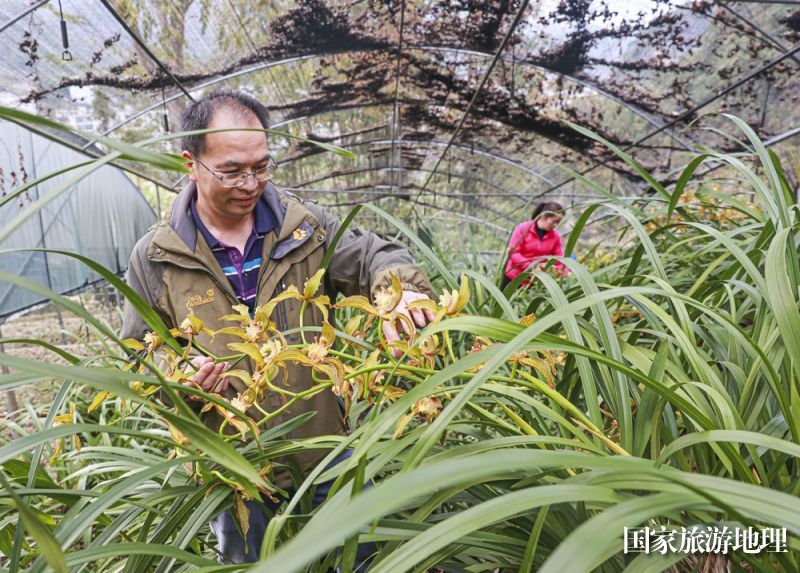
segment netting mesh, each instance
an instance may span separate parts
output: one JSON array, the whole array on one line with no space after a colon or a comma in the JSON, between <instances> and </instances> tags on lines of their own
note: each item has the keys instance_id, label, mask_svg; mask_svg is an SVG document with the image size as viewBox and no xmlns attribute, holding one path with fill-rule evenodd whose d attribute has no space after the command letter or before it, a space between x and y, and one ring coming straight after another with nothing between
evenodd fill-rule
<instances>
[{"instance_id":1,"label":"netting mesh","mask_svg":"<svg viewBox=\"0 0 800 573\"><path fill-rule=\"evenodd\" d=\"M358 159L340 158L294 141L271 139L282 168L277 183L317 194L323 204L338 205L377 200L402 210L403 201L430 193L438 208L463 212L465 202L481 209L484 221L505 229L521 206L544 196L567 202L592 194L560 167L591 173L591 178L621 194L643 193L639 178L603 146L574 131L564 121L581 124L623 148L668 185L700 142L724 150L736 150L736 142L713 130L698 131L698 125L730 130L724 119L712 116L693 122L707 112L733 112L747 121L765 139L780 138L799 126L800 7L783 2L730 2L706 0L561 0L478 2L469 0L381 1L302 0L297 2L238 0L106 0L91 3L62 0L63 16L69 30L71 61L63 61L57 2L49 2L26 14L24 1L0 5L0 22L15 22L1 31L3 102L50 116L74 126L134 141L175 129L187 98L217 87L232 87L252 93L271 108L274 124L290 133L334 143L359 153ZM796 140L784 140L778 151L793 154ZM162 173L149 172L170 186L183 184Z\"/></svg>"}]
</instances>

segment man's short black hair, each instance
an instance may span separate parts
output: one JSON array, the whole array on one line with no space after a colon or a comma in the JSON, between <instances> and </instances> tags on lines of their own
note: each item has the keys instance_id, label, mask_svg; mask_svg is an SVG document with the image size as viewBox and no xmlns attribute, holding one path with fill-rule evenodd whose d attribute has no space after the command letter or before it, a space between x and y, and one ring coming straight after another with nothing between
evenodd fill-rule
<instances>
[{"instance_id":1,"label":"man's short black hair","mask_svg":"<svg viewBox=\"0 0 800 573\"><path fill-rule=\"evenodd\" d=\"M267 108L251 96L231 89L219 89L205 94L197 100L191 102L184 111L181 118L181 129L185 132L206 129L211 121L214 113L221 109L226 108L245 116L254 115L266 130L269 126L269 116ZM191 135L183 137L181 141L182 147L196 157L205 149L205 135Z\"/></svg>"}]
</instances>

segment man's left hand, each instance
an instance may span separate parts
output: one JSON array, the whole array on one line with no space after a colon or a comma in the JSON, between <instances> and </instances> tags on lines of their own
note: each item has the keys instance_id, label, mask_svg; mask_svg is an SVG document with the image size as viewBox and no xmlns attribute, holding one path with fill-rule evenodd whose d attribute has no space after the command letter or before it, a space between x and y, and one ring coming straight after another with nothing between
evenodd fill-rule
<instances>
[{"instance_id":1,"label":"man's left hand","mask_svg":"<svg viewBox=\"0 0 800 573\"><path fill-rule=\"evenodd\" d=\"M417 300L430 299L427 295L418 292L403 290L402 298L395 310L397 314L401 314L408 318L409 322L419 328L423 327L434 319L435 315L430 311L421 309L408 309L407 305ZM400 340L400 334L398 328L398 323L401 329L409 335L413 334L408 322L397 317L394 321L384 320L382 325L384 334L387 344ZM400 358L403 354L401 350L394 348L391 351L394 358Z\"/></svg>"}]
</instances>

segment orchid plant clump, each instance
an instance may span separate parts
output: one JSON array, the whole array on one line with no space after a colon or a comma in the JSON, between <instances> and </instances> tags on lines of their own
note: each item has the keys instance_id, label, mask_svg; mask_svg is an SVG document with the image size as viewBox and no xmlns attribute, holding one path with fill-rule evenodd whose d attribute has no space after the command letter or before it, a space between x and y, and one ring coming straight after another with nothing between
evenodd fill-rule
<instances>
[{"instance_id":1,"label":"orchid plant clump","mask_svg":"<svg viewBox=\"0 0 800 573\"><path fill-rule=\"evenodd\" d=\"M493 289L497 273L474 250L427 248L411 227L372 204L365 205L414 241L446 291L435 300L413 303L436 318L420 331L404 320L396 280L372 300L360 296L334 301L319 293L322 272L250 313L237 306L216 332L191 312L171 333L150 306L112 272L78 254L60 252L101 273L137 310L154 332L120 347L115 331L82 306L51 292L51 299L83 319L95 335L89 354L39 341L64 361L52 364L0 352L3 390L47 384L56 394L7 416L0 440L0 568L11 571L223 571L207 519L231 507L245 529L249 498L283 497L267 532L255 572L352 569L358 543L378 543L373 573L432 570L576 572L666 570L800 571L800 449L800 317L796 195L776 157L740 119L725 115L748 137L745 155L720 151L696 156L669 190L624 152L581 127L571 127L610 148L655 191L640 197L620 197L594 185L607 198L599 203L580 203L564 251L578 254L565 281L533 268L529 289ZM782 547L755 554L747 547L720 553L645 555L623 551L624 530L658 532L705 531L782 532ZM276 417L296 401L330 390L343 398L351 431L347 436L290 437L312 414ZM228 391L221 395L186 385L195 355L209 355L207 337L217 337L213 361L230 363ZM270 316L286 297L317 308L326 322L281 333ZM268 481L288 455L321 452L327 457L307 473L292 475L294 495L285 495ZM606 232L598 244L586 230L600 209L618 223L620 236L611 247ZM719 188L695 170L721 161L729 165ZM387 343L380 324L386 320L400 321L409 331L400 341ZM309 502L315 486L330 479L333 483L328 500L314 510ZM221 434L203 426L193 412L223 417ZM42 287L5 272L5 281L43 292ZM296 369L307 367L312 386L294 383ZM334 468L327 464L347 448L353 454ZM459 285L452 268L470 269Z\"/></svg>"},{"instance_id":2,"label":"orchid plant clump","mask_svg":"<svg viewBox=\"0 0 800 573\"><path fill-rule=\"evenodd\" d=\"M228 361L232 366L224 375L244 381L246 389L231 397L215 395L201 407L201 415L214 409L224 420L218 433L228 439L258 437L264 424L294 403L328 389L344 400L346 418L354 401L364 401L371 405L396 401L411 386L456 361L446 328L439 333L427 333L427 329L460 315L470 298L470 285L466 276L462 274L459 289L444 290L438 300L425 299L412 302L407 307L428 310L435 315L428 328L420 330L398 308L403 293L398 276L391 274L391 285L378 291L373 302L364 296L349 296L333 304L326 295L316 296L325 273L322 268L305 283L302 293L295 285L250 312L246 305L234 305L232 313L220 318L232 324L216 330L209 329L191 310L183 322L169 333L185 342L181 354L167 346L155 332L148 333L142 341L127 339L124 343L143 355L137 366L125 366L140 374L156 366L167 381L179 384L189 381L193 370L188 366L191 357L198 354L210 356L217 362ZM271 317L279 302L291 298L316 306L324 317L321 333L312 340L291 345ZM538 382L555 392L556 363L550 351L520 351L508 358L512 377L494 380L525 389ZM399 437L414 418L428 424L437 417L450 394L443 388L435 394L416 400L408 413L397 425L394 436ZM201 333L209 336L232 335L240 340L227 344L233 355L215 357L196 340ZM310 367L315 386L301 392L291 391L292 382L288 377L287 362ZM405 338L388 344L380 327L381 321L403 321L407 326ZM338 333L329 320L332 309L352 313ZM276 392L281 398L282 406L272 412L264 408L265 395ZM131 387L143 396L155 393L159 386L132 382ZM172 425L167 422L176 446L185 446L188 440ZM494 344L487 337L474 336L473 352ZM112 395L101 391L91 405L95 408ZM531 325L535 317L528 315L519 322L523 326ZM393 348L403 352L399 360L392 357ZM476 375L480 366L471 369L468 375ZM194 396L201 393L199 386L195 386ZM244 366L244 359L249 359L250 369ZM230 425L236 432L225 432Z\"/></svg>"}]
</instances>

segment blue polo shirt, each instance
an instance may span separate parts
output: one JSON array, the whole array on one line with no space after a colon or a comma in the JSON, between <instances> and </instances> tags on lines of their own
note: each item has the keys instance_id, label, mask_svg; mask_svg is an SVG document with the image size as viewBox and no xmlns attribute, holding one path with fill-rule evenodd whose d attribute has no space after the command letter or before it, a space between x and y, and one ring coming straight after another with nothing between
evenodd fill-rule
<instances>
[{"instance_id":1,"label":"blue polo shirt","mask_svg":"<svg viewBox=\"0 0 800 573\"><path fill-rule=\"evenodd\" d=\"M247 306L252 314L255 308L259 271L262 264L262 254L265 235L275 229L277 225L274 215L265 202L259 198L254 211L254 224L245 246L243 253L233 246L227 244L214 237L197 214L196 197L192 201L190 207L194 223L206 241L232 287L239 301Z\"/></svg>"}]
</instances>

